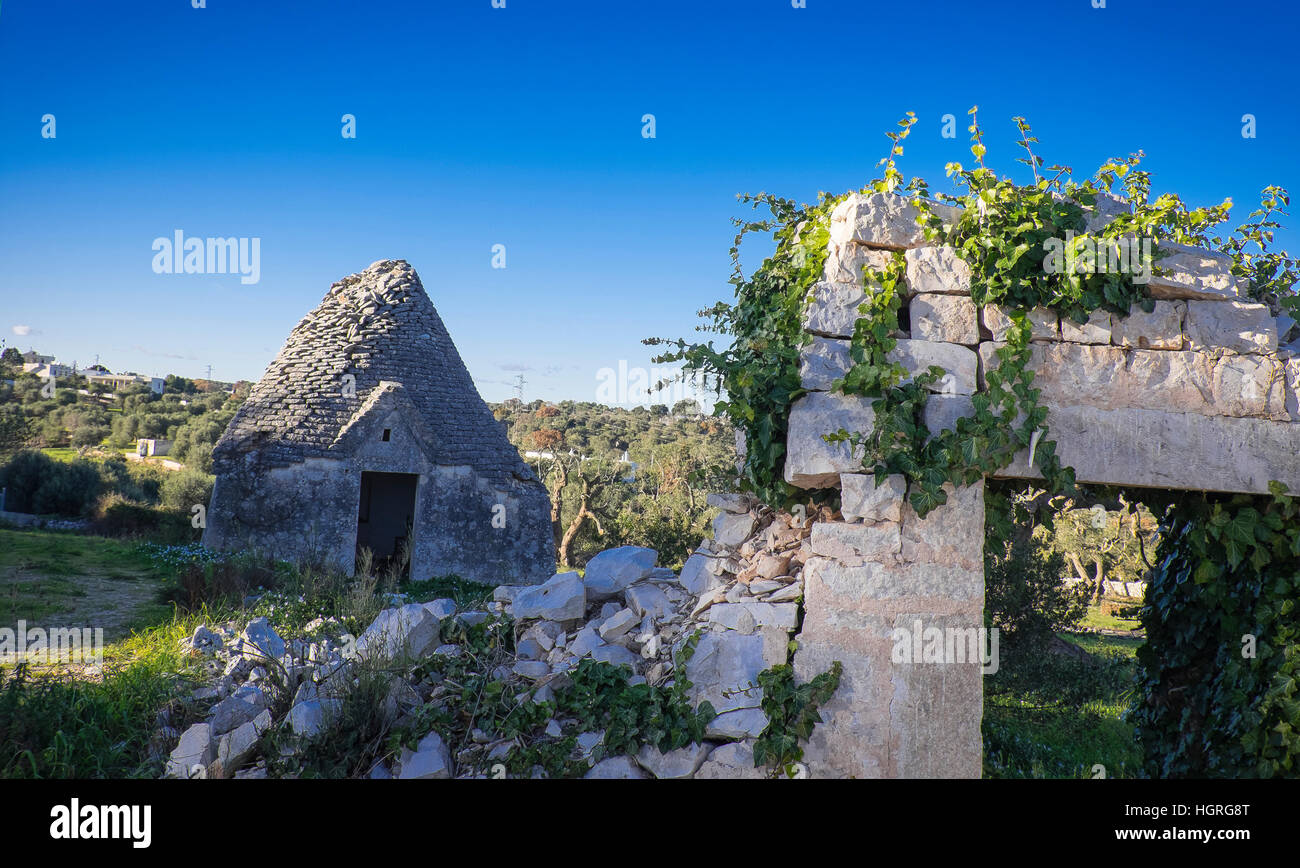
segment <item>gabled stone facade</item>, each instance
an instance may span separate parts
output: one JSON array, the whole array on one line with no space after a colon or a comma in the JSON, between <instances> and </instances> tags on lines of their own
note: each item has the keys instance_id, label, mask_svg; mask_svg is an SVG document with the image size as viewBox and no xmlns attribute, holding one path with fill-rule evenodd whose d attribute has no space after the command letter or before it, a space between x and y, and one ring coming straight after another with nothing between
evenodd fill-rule
<instances>
[{"instance_id":1,"label":"gabled stone facade","mask_svg":"<svg viewBox=\"0 0 1300 868\"><path fill-rule=\"evenodd\" d=\"M402 518L411 519L411 578L422 579L449 574L486 583L536 583L553 574L554 554L547 491L518 454L480 396L415 271L404 261L382 261L333 285L319 306L298 323L213 450L215 481L203 543L219 549L256 549L282 558L320 559L353 570L360 540L382 556L404 534ZM386 515L392 525L368 530Z\"/></svg>"}]
</instances>

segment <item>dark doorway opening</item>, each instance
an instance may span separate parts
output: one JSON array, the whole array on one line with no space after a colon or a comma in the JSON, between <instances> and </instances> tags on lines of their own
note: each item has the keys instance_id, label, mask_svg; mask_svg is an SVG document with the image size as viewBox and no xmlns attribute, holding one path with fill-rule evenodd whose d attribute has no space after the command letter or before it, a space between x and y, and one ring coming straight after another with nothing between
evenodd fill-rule
<instances>
[{"instance_id":1,"label":"dark doorway opening","mask_svg":"<svg viewBox=\"0 0 1300 868\"><path fill-rule=\"evenodd\" d=\"M381 573L395 567L399 568L403 579L409 575L409 554L412 538L418 475L396 473L362 472L357 531L357 553L367 548L372 552L375 570Z\"/></svg>"}]
</instances>

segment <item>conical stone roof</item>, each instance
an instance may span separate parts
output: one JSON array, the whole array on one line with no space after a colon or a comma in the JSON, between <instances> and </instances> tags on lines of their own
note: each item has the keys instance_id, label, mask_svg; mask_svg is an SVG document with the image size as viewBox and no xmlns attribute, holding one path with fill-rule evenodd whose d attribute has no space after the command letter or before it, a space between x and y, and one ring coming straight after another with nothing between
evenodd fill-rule
<instances>
[{"instance_id":1,"label":"conical stone roof","mask_svg":"<svg viewBox=\"0 0 1300 868\"><path fill-rule=\"evenodd\" d=\"M217 471L253 451L269 466L285 466L314 457L340 456L340 436L381 382L398 382L420 413L430 435L431 460L436 464L472 466L489 480L535 479L483 401L415 270L403 260L384 260L333 284L319 305L298 323L213 450Z\"/></svg>"}]
</instances>

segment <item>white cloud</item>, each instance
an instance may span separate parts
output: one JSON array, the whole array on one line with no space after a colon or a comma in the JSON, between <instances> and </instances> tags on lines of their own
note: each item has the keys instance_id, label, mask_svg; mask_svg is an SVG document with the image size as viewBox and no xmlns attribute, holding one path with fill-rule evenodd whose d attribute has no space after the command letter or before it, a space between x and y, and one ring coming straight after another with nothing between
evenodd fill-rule
<instances>
[{"instance_id":1,"label":"white cloud","mask_svg":"<svg viewBox=\"0 0 1300 868\"><path fill-rule=\"evenodd\" d=\"M32 328L28 325L12 325L12 331L15 335L22 336L29 336L32 332Z\"/></svg>"}]
</instances>

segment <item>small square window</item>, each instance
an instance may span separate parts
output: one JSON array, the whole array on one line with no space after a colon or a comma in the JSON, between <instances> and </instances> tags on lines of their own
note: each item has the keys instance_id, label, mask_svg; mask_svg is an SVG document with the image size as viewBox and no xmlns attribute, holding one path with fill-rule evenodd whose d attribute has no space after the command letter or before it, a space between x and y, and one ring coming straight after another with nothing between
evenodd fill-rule
<instances>
[{"instance_id":1,"label":"small square window","mask_svg":"<svg viewBox=\"0 0 1300 868\"><path fill-rule=\"evenodd\" d=\"M382 440L389 443L391 435L391 429L384 429L383 431Z\"/></svg>"}]
</instances>

